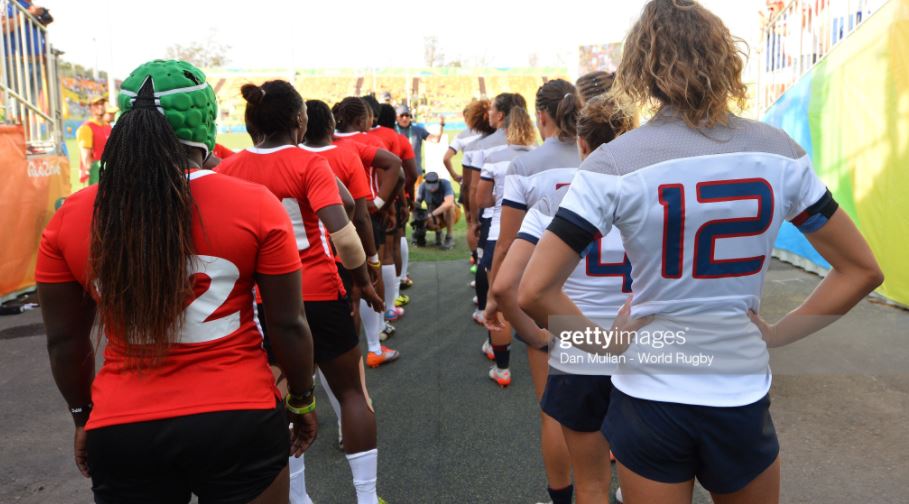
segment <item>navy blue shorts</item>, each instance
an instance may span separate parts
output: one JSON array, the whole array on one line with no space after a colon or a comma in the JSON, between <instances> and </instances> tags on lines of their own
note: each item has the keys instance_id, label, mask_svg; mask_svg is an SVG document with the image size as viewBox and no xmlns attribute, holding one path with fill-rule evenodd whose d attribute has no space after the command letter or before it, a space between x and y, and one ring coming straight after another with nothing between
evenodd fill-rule
<instances>
[{"instance_id":1,"label":"navy blue shorts","mask_svg":"<svg viewBox=\"0 0 909 504\"><path fill-rule=\"evenodd\" d=\"M565 374L557 372L550 371L540 405L543 411L566 428L579 432L596 432L600 430L606 417L610 402L611 393L613 389L610 376L595 375L581 375Z\"/></svg>"},{"instance_id":2,"label":"navy blue shorts","mask_svg":"<svg viewBox=\"0 0 909 504\"><path fill-rule=\"evenodd\" d=\"M770 402L769 394L752 404L735 407L712 407L653 401L635 398L615 389L612 394L610 408L603 426L603 433L609 442L613 453L619 462L640 476L664 483L680 483L696 478L708 492L731 493L742 489L763 472L775 461L779 453L779 444L769 410Z\"/></svg>"},{"instance_id":3,"label":"navy blue shorts","mask_svg":"<svg viewBox=\"0 0 909 504\"><path fill-rule=\"evenodd\" d=\"M488 271L491 271L493 261L493 257L496 243L496 240L489 240L488 237L483 248L483 256L480 262L480 266Z\"/></svg>"}]
</instances>

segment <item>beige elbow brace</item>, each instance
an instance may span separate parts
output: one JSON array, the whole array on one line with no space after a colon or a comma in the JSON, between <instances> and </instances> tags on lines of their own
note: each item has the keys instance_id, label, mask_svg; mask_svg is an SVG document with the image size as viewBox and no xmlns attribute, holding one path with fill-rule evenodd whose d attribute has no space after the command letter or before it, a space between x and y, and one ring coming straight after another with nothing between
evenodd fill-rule
<instances>
[{"instance_id":1,"label":"beige elbow brace","mask_svg":"<svg viewBox=\"0 0 909 504\"><path fill-rule=\"evenodd\" d=\"M339 230L330 234L331 240L335 247L343 265L346 269L351 270L355 269L363 265L366 260L366 255L354 225L350 221L346 225Z\"/></svg>"}]
</instances>

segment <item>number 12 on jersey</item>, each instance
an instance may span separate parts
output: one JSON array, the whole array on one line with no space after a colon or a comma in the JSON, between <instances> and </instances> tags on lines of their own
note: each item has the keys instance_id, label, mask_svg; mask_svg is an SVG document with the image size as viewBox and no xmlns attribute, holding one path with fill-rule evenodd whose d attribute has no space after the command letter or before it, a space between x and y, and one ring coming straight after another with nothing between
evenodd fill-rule
<instances>
[{"instance_id":1,"label":"number 12 on jersey","mask_svg":"<svg viewBox=\"0 0 909 504\"><path fill-rule=\"evenodd\" d=\"M754 200L757 205L757 213L753 216L711 220L701 225L695 233L693 256L693 277L699 279L738 277L754 275L762 270L766 258L766 254L742 258L720 259L715 258L716 243L717 239L758 236L767 231L773 221L774 203L774 194L769 182L761 178L751 178L704 182L697 183L696 192L698 205L733 201ZM686 211L685 192L683 184L665 184L658 187L659 202L663 209L662 277L676 279L683 277Z\"/></svg>"}]
</instances>

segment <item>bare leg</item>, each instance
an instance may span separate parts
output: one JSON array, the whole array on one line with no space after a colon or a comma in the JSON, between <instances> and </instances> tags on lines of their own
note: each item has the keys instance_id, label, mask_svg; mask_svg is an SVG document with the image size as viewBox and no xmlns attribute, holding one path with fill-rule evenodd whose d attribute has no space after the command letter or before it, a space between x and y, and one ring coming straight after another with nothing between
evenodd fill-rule
<instances>
[{"instance_id":1,"label":"bare leg","mask_svg":"<svg viewBox=\"0 0 909 504\"><path fill-rule=\"evenodd\" d=\"M558 489L565 488L571 484L570 471L571 473L570 458L560 424L541 411L541 447L549 488ZM541 400L548 375L548 353L528 347L528 357L530 364L531 375L534 385L537 404Z\"/></svg>"},{"instance_id":2,"label":"bare leg","mask_svg":"<svg viewBox=\"0 0 909 504\"><path fill-rule=\"evenodd\" d=\"M646 504L650 503L673 504L691 504L694 480L690 480L682 483L663 483L648 479L635 473L617 461L617 470L623 495L624 504Z\"/></svg>"},{"instance_id":3,"label":"bare leg","mask_svg":"<svg viewBox=\"0 0 909 504\"><path fill-rule=\"evenodd\" d=\"M611 468L609 456L609 444L600 432L580 432L569 429L563 426L562 430L570 456L575 482L575 495L577 504L591 504L609 502L609 492L611 481Z\"/></svg>"},{"instance_id":4,"label":"bare leg","mask_svg":"<svg viewBox=\"0 0 909 504\"><path fill-rule=\"evenodd\" d=\"M780 486L780 458L778 457L767 469L748 484L745 488L736 492L728 494L720 494L712 493L713 500L717 504L775 504L779 502Z\"/></svg>"}]
</instances>

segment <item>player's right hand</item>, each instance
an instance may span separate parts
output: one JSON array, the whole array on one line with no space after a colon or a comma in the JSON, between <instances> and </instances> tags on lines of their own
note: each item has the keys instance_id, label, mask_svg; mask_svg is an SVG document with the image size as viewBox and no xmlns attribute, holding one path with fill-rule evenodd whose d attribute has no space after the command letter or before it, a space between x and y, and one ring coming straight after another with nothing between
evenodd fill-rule
<instances>
[{"instance_id":1,"label":"player's right hand","mask_svg":"<svg viewBox=\"0 0 909 504\"><path fill-rule=\"evenodd\" d=\"M373 310L379 313L384 313L385 309L385 304L383 298L379 296L375 289L372 285L368 284L364 286L360 286L360 293L361 299L365 301Z\"/></svg>"}]
</instances>

